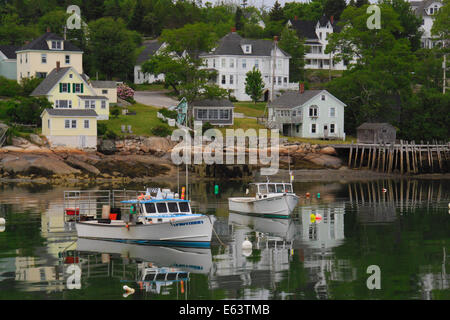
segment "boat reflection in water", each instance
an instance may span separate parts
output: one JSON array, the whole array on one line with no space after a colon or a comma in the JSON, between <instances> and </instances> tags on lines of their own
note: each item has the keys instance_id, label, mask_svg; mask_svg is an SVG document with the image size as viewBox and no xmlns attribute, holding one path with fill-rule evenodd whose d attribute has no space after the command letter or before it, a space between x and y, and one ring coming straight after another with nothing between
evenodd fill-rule
<instances>
[{"instance_id":1,"label":"boat reflection in water","mask_svg":"<svg viewBox=\"0 0 450 320\"><path fill-rule=\"evenodd\" d=\"M93 253L102 254L102 258L106 256L106 262L113 256L119 256L133 261L137 267L133 273L133 276L121 277L121 282L128 282L137 284L139 289L148 292L156 294L170 294L168 290L174 283L177 287L177 292L185 293L185 287L189 279L190 273L203 274L209 274L212 267L212 261L211 250L208 248L191 248L160 246L154 246L97 240L79 238L77 241L77 250L80 255Z\"/></svg>"}]
</instances>

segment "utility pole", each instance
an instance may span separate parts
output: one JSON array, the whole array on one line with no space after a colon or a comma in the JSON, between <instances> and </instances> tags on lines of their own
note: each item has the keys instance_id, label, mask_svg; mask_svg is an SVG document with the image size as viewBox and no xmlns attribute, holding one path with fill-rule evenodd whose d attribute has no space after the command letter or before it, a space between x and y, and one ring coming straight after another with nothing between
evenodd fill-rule
<instances>
[{"instance_id":1,"label":"utility pole","mask_svg":"<svg viewBox=\"0 0 450 320\"><path fill-rule=\"evenodd\" d=\"M443 43L444 52L443 61L443 66L442 64L443 72L443 94L445 94L446 90L446 58L445 48L446 40L444 40Z\"/></svg>"},{"instance_id":2,"label":"utility pole","mask_svg":"<svg viewBox=\"0 0 450 320\"><path fill-rule=\"evenodd\" d=\"M272 88L270 98L271 103L273 100L274 93L275 77L276 60L277 48L277 43L278 37L276 36L274 36L274 49L273 53L272 70Z\"/></svg>"}]
</instances>

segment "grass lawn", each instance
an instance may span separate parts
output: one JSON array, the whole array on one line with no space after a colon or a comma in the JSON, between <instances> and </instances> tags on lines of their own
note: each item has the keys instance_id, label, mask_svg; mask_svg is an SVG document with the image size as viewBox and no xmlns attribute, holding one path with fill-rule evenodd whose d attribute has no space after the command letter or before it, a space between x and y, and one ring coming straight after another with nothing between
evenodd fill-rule
<instances>
[{"instance_id":1,"label":"grass lawn","mask_svg":"<svg viewBox=\"0 0 450 320\"><path fill-rule=\"evenodd\" d=\"M267 103L265 102L257 102L256 104L252 102L235 102L233 103L235 107L234 111L238 113L243 113L245 116L250 117L260 117L264 115L264 111Z\"/></svg>"},{"instance_id":2,"label":"grass lawn","mask_svg":"<svg viewBox=\"0 0 450 320\"><path fill-rule=\"evenodd\" d=\"M152 136L151 129L159 125L168 127L171 131L176 127L170 127L165 123L160 120L157 116L158 108L144 105L140 104L135 104L127 108L131 112L136 112L136 115L124 115L120 114L116 119L110 116L109 120L103 120L98 123L106 123L107 127L114 132L119 136L125 136L130 134L125 134L121 132L121 126L124 125L126 126L131 125L132 135L148 136ZM119 108L121 112L122 112L122 108Z\"/></svg>"},{"instance_id":3,"label":"grass lawn","mask_svg":"<svg viewBox=\"0 0 450 320\"><path fill-rule=\"evenodd\" d=\"M164 84L136 84L136 91L156 91L169 90L164 87Z\"/></svg>"}]
</instances>

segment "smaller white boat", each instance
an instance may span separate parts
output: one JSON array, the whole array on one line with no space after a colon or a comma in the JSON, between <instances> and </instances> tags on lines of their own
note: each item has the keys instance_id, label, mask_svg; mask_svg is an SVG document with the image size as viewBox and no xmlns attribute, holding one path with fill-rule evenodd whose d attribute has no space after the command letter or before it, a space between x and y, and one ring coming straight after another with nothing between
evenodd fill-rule
<instances>
[{"instance_id":1,"label":"smaller white boat","mask_svg":"<svg viewBox=\"0 0 450 320\"><path fill-rule=\"evenodd\" d=\"M121 214L122 218L127 218L122 220L101 219L82 221L76 221L76 227L78 238L97 239L130 243L157 245L182 246L189 247L210 247L214 218L207 215L192 213L189 200L178 199L169 189L158 190L157 195L152 197L148 188L146 195L142 195L136 200L126 200L121 202L130 206L130 214L124 213Z\"/></svg>"},{"instance_id":2,"label":"smaller white boat","mask_svg":"<svg viewBox=\"0 0 450 320\"><path fill-rule=\"evenodd\" d=\"M233 212L251 214L255 214L273 218L287 218L292 212L297 204L299 199L297 195L293 191L292 183L273 183L268 181L268 182L250 184L250 191L246 193L251 194L251 197L237 197L229 198L229 210Z\"/></svg>"}]
</instances>

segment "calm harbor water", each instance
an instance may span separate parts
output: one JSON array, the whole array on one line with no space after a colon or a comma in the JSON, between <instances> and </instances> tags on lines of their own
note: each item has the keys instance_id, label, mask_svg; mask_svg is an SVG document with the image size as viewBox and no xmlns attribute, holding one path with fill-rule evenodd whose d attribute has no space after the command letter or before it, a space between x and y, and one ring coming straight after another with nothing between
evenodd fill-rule
<instances>
[{"instance_id":1,"label":"calm harbor water","mask_svg":"<svg viewBox=\"0 0 450 320\"><path fill-rule=\"evenodd\" d=\"M6 184L0 185L0 217L6 218L6 225L0 231L0 299L152 299L213 299L450 299L450 188L450 180L380 180L359 182L294 182L294 191L300 195L300 201L291 219L272 219L253 217L228 212L227 197L243 195L247 186L243 183L223 181L194 183L189 189L195 211L216 216L214 240L210 249L189 249L121 244L77 239L74 226L63 222L63 191L78 188ZM379 266L381 289L370 290L367 286L367 268L374 265ZM125 188L140 190L143 186L96 186L97 189ZM251 253L242 249L242 243L248 237L253 246ZM137 292L124 298L124 285L135 288ZM320 221L311 221L311 214L323 216ZM219 184L219 195L214 194L214 184Z\"/></svg>"}]
</instances>

